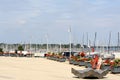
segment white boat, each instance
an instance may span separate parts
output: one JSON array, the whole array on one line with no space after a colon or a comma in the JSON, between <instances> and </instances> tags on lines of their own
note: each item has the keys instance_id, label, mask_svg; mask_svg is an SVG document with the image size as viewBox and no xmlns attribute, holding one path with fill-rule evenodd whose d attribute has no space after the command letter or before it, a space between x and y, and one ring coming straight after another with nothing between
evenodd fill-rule
<instances>
[{"instance_id":1,"label":"white boat","mask_svg":"<svg viewBox=\"0 0 120 80\"><path fill-rule=\"evenodd\" d=\"M113 53L115 56L115 58L120 58L120 52L113 52Z\"/></svg>"}]
</instances>

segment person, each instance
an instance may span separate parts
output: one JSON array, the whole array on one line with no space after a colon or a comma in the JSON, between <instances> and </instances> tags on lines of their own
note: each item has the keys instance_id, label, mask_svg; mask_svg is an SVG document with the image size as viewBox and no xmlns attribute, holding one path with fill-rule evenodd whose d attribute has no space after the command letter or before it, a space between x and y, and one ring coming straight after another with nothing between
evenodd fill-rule
<instances>
[{"instance_id":1,"label":"person","mask_svg":"<svg viewBox=\"0 0 120 80\"><path fill-rule=\"evenodd\" d=\"M92 62L91 60L92 68L95 69L100 69L101 67L102 62L102 58L97 55L99 54L95 54L93 57Z\"/></svg>"},{"instance_id":2,"label":"person","mask_svg":"<svg viewBox=\"0 0 120 80\"><path fill-rule=\"evenodd\" d=\"M96 53L93 57L92 62L91 60L92 66L92 68L95 69L96 69L96 68L98 61L99 58L97 54Z\"/></svg>"},{"instance_id":3,"label":"person","mask_svg":"<svg viewBox=\"0 0 120 80\"><path fill-rule=\"evenodd\" d=\"M103 62L101 57L99 57L98 62L96 68L97 69L99 70L101 68L102 62Z\"/></svg>"}]
</instances>

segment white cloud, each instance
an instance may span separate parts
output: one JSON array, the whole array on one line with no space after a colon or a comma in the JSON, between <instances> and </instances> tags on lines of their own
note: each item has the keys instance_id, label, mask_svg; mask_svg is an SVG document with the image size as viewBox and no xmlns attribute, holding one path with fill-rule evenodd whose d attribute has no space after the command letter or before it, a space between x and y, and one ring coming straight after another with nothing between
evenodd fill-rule
<instances>
[{"instance_id":1,"label":"white cloud","mask_svg":"<svg viewBox=\"0 0 120 80\"><path fill-rule=\"evenodd\" d=\"M38 9L37 9L33 11L30 16L32 17L36 17L41 15L41 11Z\"/></svg>"},{"instance_id":2,"label":"white cloud","mask_svg":"<svg viewBox=\"0 0 120 80\"><path fill-rule=\"evenodd\" d=\"M53 36L57 36L52 38L54 39L55 37L57 42L57 39L61 39L61 38L65 37L65 33L67 36L67 33L66 33L69 26L71 26L73 27L73 31L78 32L77 38L79 35L80 37L80 33L85 31L89 31L93 32L95 31L104 30L99 32L103 33L102 32L104 31L105 32L111 29L115 30L114 27L119 26L120 26L119 21L120 18L119 5L118 8L113 6L115 5L116 2L114 2L114 5L112 3L110 4L105 1L110 1L108 0L85 0L25 0L25 2L23 1L15 1L16 3L16 5L13 4L14 1L10 3L6 3L11 7L7 8L9 7L4 8L5 5L3 4L1 8L2 13L0 13L1 18L0 19L0 25L4 27L4 26L12 28L12 30L21 30L21 35L24 32L26 32L24 36L26 36L32 34L34 35L37 31L38 35L35 35L41 37L40 34L43 33L49 33ZM62 37L60 38L56 35L58 34ZM24 29L25 31L20 27L25 27ZM8 0L4 1L7 2L7 1Z\"/></svg>"},{"instance_id":3,"label":"white cloud","mask_svg":"<svg viewBox=\"0 0 120 80\"><path fill-rule=\"evenodd\" d=\"M19 20L17 22L18 25L23 25L27 23L27 21L23 19Z\"/></svg>"}]
</instances>

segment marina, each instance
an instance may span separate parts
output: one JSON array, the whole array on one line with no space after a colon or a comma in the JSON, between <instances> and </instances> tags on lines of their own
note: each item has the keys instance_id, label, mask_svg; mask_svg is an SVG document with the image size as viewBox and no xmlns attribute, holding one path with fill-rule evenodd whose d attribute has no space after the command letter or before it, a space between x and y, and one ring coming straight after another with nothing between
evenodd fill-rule
<instances>
[{"instance_id":1,"label":"marina","mask_svg":"<svg viewBox=\"0 0 120 80\"><path fill-rule=\"evenodd\" d=\"M92 79L99 80L120 80L120 21L120 0L0 0L0 80L94 80Z\"/></svg>"}]
</instances>

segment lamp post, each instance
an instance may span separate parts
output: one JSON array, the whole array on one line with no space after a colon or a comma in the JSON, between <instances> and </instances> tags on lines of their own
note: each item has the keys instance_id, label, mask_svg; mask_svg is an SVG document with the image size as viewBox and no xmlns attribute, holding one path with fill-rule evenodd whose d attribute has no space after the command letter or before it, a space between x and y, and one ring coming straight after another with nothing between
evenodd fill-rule
<instances>
[{"instance_id":1,"label":"lamp post","mask_svg":"<svg viewBox=\"0 0 120 80\"><path fill-rule=\"evenodd\" d=\"M72 38L71 32L71 28L70 26L68 30L69 34L69 46L70 56L71 58L71 50L72 52L71 48Z\"/></svg>"}]
</instances>

